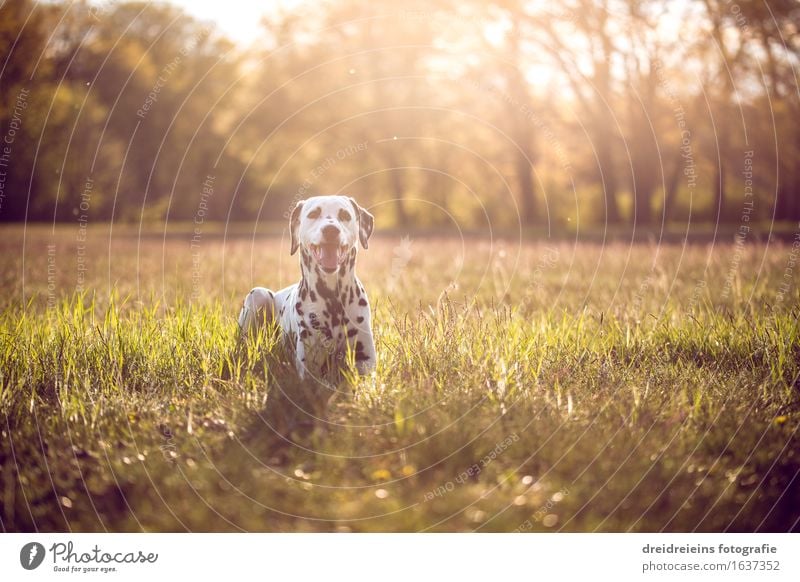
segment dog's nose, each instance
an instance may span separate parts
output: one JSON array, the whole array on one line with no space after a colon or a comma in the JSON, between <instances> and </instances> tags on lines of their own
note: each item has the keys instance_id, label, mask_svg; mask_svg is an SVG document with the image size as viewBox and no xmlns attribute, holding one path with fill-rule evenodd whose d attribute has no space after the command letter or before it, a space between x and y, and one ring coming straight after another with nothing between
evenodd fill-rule
<instances>
[{"instance_id":1,"label":"dog's nose","mask_svg":"<svg viewBox=\"0 0 800 582\"><path fill-rule=\"evenodd\" d=\"M331 225L326 225L322 230L323 239L327 241L334 241L338 239L340 231L337 226Z\"/></svg>"}]
</instances>

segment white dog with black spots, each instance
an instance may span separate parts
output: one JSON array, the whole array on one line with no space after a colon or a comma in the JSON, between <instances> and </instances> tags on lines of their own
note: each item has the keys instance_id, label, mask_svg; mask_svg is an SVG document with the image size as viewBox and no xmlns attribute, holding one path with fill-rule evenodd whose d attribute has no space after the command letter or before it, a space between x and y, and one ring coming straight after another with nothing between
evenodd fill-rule
<instances>
[{"instance_id":1,"label":"white dog with black spots","mask_svg":"<svg viewBox=\"0 0 800 582\"><path fill-rule=\"evenodd\" d=\"M322 377L332 370L341 368L348 349L353 353L357 370L366 375L375 369L376 355L371 325L370 307L366 292L355 271L359 243L367 250L375 219L352 198L341 196L317 196L298 202L290 216L291 254L300 253L301 278L299 282L276 292L263 287L253 288L245 298L238 322L243 336L277 319L285 341L294 355L295 365L300 376Z\"/></svg>"}]
</instances>

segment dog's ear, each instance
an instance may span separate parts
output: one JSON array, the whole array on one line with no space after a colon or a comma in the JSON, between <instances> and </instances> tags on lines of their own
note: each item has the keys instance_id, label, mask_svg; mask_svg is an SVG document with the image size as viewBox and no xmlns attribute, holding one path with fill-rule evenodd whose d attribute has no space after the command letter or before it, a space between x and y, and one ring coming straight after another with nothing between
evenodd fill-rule
<instances>
[{"instance_id":1,"label":"dog's ear","mask_svg":"<svg viewBox=\"0 0 800 582\"><path fill-rule=\"evenodd\" d=\"M298 201L291 214L290 219L290 232L291 242L290 255L294 255L297 251L299 247L299 236L300 216L305 200Z\"/></svg>"},{"instance_id":2,"label":"dog's ear","mask_svg":"<svg viewBox=\"0 0 800 582\"><path fill-rule=\"evenodd\" d=\"M373 231L374 225L374 219L373 215L364 209L351 197L350 200L356 212L358 218L359 228L359 240L364 249L368 249L368 241Z\"/></svg>"}]
</instances>

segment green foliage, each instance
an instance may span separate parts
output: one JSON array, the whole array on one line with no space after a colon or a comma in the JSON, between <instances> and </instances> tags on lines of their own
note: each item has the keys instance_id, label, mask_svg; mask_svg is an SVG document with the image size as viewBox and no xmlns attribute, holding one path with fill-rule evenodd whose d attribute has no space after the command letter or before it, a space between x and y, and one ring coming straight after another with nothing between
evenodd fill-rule
<instances>
[{"instance_id":1,"label":"green foliage","mask_svg":"<svg viewBox=\"0 0 800 582\"><path fill-rule=\"evenodd\" d=\"M436 229L460 227L512 231L546 224L555 231L571 231L580 225L710 221L739 224L743 212L743 152L753 150L753 219L800 221L796 75L797 47L789 43L798 17L796 3L773 0L768 14L748 2L745 31L727 2L617 1L565 0L558 11L527 2L411 2L345 0L267 14L259 43L238 47L207 22L201 22L166 2L45 2L9 0L0 5L0 136L8 133L21 89L31 93L6 179L1 221L73 221L88 178L96 183L88 216L96 220L144 223L195 219L202 198L203 182L212 175L216 186L205 219L243 221L281 220L295 199L315 193L346 191L373 208L381 224ZM620 29L630 42L618 42Z\"/></svg>"}]
</instances>

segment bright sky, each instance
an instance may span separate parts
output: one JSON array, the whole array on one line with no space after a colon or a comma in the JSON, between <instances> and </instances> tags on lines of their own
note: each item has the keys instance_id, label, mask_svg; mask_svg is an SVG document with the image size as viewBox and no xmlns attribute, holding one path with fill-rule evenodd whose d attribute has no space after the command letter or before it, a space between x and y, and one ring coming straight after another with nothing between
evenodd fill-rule
<instances>
[{"instance_id":1,"label":"bright sky","mask_svg":"<svg viewBox=\"0 0 800 582\"><path fill-rule=\"evenodd\" d=\"M293 7L301 4L303 0L168 0L169 3L180 6L189 13L201 19L210 21L216 24L221 31L233 41L248 44L256 39L261 31L259 23L262 16L271 11Z\"/></svg>"}]
</instances>

